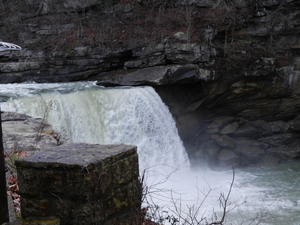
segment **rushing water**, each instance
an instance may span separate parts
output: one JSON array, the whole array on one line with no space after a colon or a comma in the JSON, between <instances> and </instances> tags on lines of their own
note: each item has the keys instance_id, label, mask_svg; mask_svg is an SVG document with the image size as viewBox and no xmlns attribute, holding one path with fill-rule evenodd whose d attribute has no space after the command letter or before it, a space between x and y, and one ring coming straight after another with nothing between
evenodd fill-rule
<instances>
[{"instance_id":1,"label":"rushing water","mask_svg":"<svg viewBox=\"0 0 300 225\"><path fill-rule=\"evenodd\" d=\"M116 144L120 143L137 145L140 161L140 169L149 171L146 182L154 191L151 199L155 204L159 204L161 208L170 211L174 210L174 205L183 212L193 204L202 205L199 215L208 217L215 212L220 213L220 208L218 204L220 193L227 193L232 179L232 171L215 171L205 168L190 170L187 155L178 134L175 123L168 109L152 87L118 88L101 88L90 82L80 82L78 83L56 84L16 84L0 85L0 95L3 101L1 104L2 110L25 113L35 117L45 117L53 127L70 141L77 142L108 144ZM288 163L272 168L254 168L236 171L235 180L228 208L230 211L227 218L229 224L300 225L300 165L296 163Z\"/></svg>"},{"instance_id":2,"label":"rushing water","mask_svg":"<svg viewBox=\"0 0 300 225\"><path fill-rule=\"evenodd\" d=\"M188 158L178 134L175 123L168 109L163 103L155 91L151 87L128 88L101 88L96 86L92 83L77 83L74 88L76 91L70 92L70 84L65 84L57 89L57 85L53 84L45 90L42 85L37 85L36 90L32 84L25 91L26 95L3 104L3 110L25 113L35 117L46 117L50 124L70 141L95 144L129 144L138 145L141 169L144 169L158 165L163 165L176 168L189 167ZM22 92L19 89L16 97Z\"/></svg>"}]
</instances>

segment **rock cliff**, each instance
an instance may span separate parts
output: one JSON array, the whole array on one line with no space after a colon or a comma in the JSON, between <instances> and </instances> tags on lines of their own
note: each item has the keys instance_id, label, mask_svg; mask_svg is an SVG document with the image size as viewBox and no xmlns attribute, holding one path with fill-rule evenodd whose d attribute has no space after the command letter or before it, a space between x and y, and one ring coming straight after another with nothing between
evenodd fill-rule
<instances>
[{"instance_id":1,"label":"rock cliff","mask_svg":"<svg viewBox=\"0 0 300 225\"><path fill-rule=\"evenodd\" d=\"M300 154L299 132L300 128L299 115L300 103L299 93L300 57L300 0L294 0L118 0L102 1L98 0L13 0L0 2L0 39L21 45L25 51L0 56L0 83L25 81L48 82L87 80L97 80L100 85L154 85L170 108L177 121L180 133L193 159L204 155L216 164L226 164L246 165L259 162L275 162L291 158L298 158Z\"/></svg>"},{"instance_id":2,"label":"rock cliff","mask_svg":"<svg viewBox=\"0 0 300 225\"><path fill-rule=\"evenodd\" d=\"M182 82L208 81L227 78L272 76L279 74L291 84L299 70L299 51L300 41L298 36L300 23L299 14L300 3L296 0L213 0L209 1L199 0L174 1L164 0L111 0L107 1L93 0L60 1L54 0L0 1L0 32L2 40L15 42L25 49L20 53L2 55L0 60L1 82L16 82L27 81L48 82L96 79L101 83L115 85L166 84Z\"/></svg>"}]
</instances>

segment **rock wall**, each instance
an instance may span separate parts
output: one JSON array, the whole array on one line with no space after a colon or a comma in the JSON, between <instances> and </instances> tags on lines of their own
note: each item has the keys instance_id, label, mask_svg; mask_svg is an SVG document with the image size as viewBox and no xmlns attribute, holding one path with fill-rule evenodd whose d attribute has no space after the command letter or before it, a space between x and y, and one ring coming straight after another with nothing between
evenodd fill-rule
<instances>
[{"instance_id":1,"label":"rock wall","mask_svg":"<svg viewBox=\"0 0 300 225\"><path fill-rule=\"evenodd\" d=\"M53 0L0 1L0 38L23 46L23 52L0 56L0 82L14 82L29 81L46 82L88 80L98 80L100 85L154 85L172 110L187 148L193 158L203 158L203 153L215 164L249 165L257 162L268 163L299 157L299 108L300 42L300 2L296 0L189 0L182 1L158 0L111 0L107 1L93 0L59 1Z\"/></svg>"},{"instance_id":2,"label":"rock wall","mask_svg":"<svg viewBox=\"0 0 300 225\"><path fill-rule=\"evenodd\" d=\"M239 77L256 77L280 74L291 83L299 74L299 0L232 0L228 1L222 0L205 1L201 0L174 1L162 0L112 0L108 1L92 0L86 1L28 0L24 1L18 0L6 1L2 0L0 4L0 38L5 41L10 41L20 45L25 49L20 53L0 56L1 82L16 82L27 81L48 82L96 79L105 84L120 85L161 84L215 80Z\"/></svg>"},{"instance_id":3,"label":"rock wall","mask_svg":"<svg viewBox=\"0 0 300 225\"><path fill-rule=\"evenodd\" d=\"M299 113L300 99L299 95L293 94L289 88L284 86L280 87L273 83L272 80L254 81L239 81L230 85L226 91L219 93L222 88L222 84L218 84L218 88L212 89L209 84L182 85L170 87L158 87L157 91L168 104L177 122L179 132L190 155L190 158L197 164L201 161L209 162L213 166L238 166L261 165L271 165L291 159L298 159L300 155L300 135L299 130L300 120Z\"/></svg>"}]
</instances>

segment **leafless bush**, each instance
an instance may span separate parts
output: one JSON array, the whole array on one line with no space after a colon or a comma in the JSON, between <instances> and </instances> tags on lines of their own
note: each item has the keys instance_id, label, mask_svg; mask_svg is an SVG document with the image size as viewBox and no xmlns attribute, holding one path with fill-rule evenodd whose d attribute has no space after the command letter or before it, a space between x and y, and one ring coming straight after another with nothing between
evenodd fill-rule
<instances>
[{"instance_id":1,"label":"leafless bush","mask_svg":"<svg viewBox=\"0 0 300 225\"><path fill-rule=\"evenodd\" d=\"M222 210L221 215L217 215L217 214L213 212L211 218L208 218L202 214L204 210L204 204L211 192L211 189L206 193L201 201L196 205L183 205L182 199L174 197L172 190L169 199L172 205L172 209L166 209L162 208L155 203L155 198L164 196L166 193L170 193L170 190L164 190L159 188L159 185L167 181L169 177L159 183L149 186L145 185L144 174L142 181L144 183L143 188L143 201L146 208L144 209L145 213L145 219L153 222L156 224L187 225L223 225L228 212L228 208L231 203L229 200L231 195L235 179L235 171L233 170L232 178L231 183L229 189L227 193L221 193L219 197L219 205Z\"/></svg>"},{"instance_id":2,"label":"leafless bush","mask_svg":"<svg viewBox=\"0 0 300 225\"><path fill-rule=\"evenodd\" d=\"M142 185L142 199L144 207L142 211L144 214L142 225L219 225L224 225L228 224L233 225L233 223L228 223L228 217L232 211L237 209L242 206L243 203L238 204L234 203L230 200L235 181L235 171L233 168L232 173L232 177L228 191L220 194L218 200L219 206L217 214L214 208L209 216L203 214L207 213L207 209L205 205L208 201L208 197L213 193L211 188L205 193L201 193L201 197L195 196L198 201L194 204L187 205L184 200L171 190L161 189L160 185L168 181L169 179L176 171L174 171L158 183L149 186L145 180L146 175L144 171L141 181ZM257 225L261 224L263 219L265 219L266 213L264 212L259 212L251 218L245 216L245 219L235 223L237 225ZM157 204L155 200L159 198L163 198L171 203L171 207L165 208Z\"/></svg>"}]
</instances>

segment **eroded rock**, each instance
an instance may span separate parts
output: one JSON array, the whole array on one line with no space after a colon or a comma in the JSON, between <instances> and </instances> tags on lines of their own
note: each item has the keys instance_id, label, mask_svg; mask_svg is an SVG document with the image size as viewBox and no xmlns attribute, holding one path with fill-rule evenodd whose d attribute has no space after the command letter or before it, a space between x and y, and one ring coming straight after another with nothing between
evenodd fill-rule
<instances>
[{"instance_id":1,"label":"eroded rock","mask_svg":"<svg viewBox=\"0 0 300 225\"><path fill-rule=\"evenodd\" d=\"M218 166L233 167L237 165L239 165L239 161L240 159L237 154L236 155L233 151L226 149L222 149L224 150L221 150L217 158Z\"/></svg>"},{"instance_id":2,"label":"eroded rock","mask_svg":"<svg viewBox=\"0 0 300 225\"><path fill-rule=\"evenodd\" d=\"M204 70L200 68L196 65L191 64L189 65L184 65L162 66L158 66L137 70L132 72L128 71L121 71L114 73L107 73L102 75L101 80L97 82L98 85L111 86L125 86L132 85L132 86L148 84L149 85L158 85L175 84L195 82L201 81L214 80L214 74L208 70Z\"/></svg>"},{"instance_id":3,"label":"eroded rock","mask_svg":"<svg viewBox=\"0 0 300 225\"><path fill-rule=\"evenodd\" d=\"M59 135L52 130L51 126L41 119L34 119L26 115L22 114L8 112L4 112L2 115L3 141L5 151L8 153L12 152L27 151L32 151L41 150L46 147L56 146L61 144L59 140Z\"/></svg>"}]
</instances>

